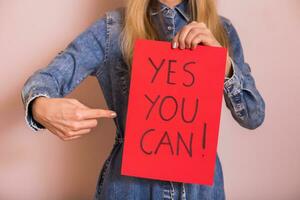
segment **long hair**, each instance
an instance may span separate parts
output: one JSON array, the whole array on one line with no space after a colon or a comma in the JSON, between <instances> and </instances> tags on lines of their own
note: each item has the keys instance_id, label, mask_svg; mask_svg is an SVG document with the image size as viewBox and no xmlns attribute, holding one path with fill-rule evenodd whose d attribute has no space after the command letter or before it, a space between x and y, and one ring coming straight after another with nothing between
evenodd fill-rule
<instances>
[{"instance_id":1,"label":"long hair","mask_svg":"<svg viewBox=\"0 0 300 200\"><path fill-rule=\"evenodd\" d=\"M133 53L134 43L136 39L145 39L158 40L158 35L153 24L151 23L151 19L149 13L149 9L152 2L157 0L128 0L127 5L125 11L124 21L124 25L121 34L121 48L124 59L128 66L130 67L132 63L132 59ZM204 22L218 41L222 46L228 48L229 46L228 38L225 30L221 22L221 20L217 12L215 0L188 0L188 13L190 11L191 21Z\"/></svg>"}]
</instances>

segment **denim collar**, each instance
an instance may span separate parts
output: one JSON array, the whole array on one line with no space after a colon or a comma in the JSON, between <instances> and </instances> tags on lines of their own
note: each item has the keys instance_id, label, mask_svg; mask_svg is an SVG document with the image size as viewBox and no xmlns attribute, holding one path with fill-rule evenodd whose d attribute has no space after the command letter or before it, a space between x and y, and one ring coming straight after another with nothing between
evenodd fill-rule
<instances>
[{"instance_id":1,"label":"denim collar","mask_svg":"<svg viewBox=\"0 0 300 200\"><path fill-rule=\"evenodd\" d=\"M151 16L158 15L156 14L160 13L166 9L177 10L184 18L188 23L190 20L190 16L188 10L188 0L182 0L182 2L176 5L173 9L169 7L163 3L158 0L156 0L159 5L159 9L153 6L151 6L149 11Z\"/></svg>"}]
</instances>

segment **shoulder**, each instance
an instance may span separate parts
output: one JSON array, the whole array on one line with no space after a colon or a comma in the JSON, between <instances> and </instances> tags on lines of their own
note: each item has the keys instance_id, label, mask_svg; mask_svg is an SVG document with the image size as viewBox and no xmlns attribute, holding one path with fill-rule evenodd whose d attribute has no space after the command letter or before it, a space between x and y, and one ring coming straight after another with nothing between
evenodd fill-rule
<instances>
[{"instance_id":1,"label":"shoulder","mask_svg":"<svg viewBox=\"0 0 300 200\"><path fill-rule=\"evenodd\" d=\"M112 33L117 33L121 31L124 19L125 8L123 7L119 7L114 9L106 11L101 17L96 20L92 26L92 28L95 32L96 34L100 34L100 32L104 32L105 29L106 35L114 34Z\"/></svg>"},{"instance_id":2,"label":"shoulder","mask_svg":"<svg viewBox=\"0 0 300 200\"><path fill-rule=\"evenodd\" d=\"M103 15L94 21L90 26L87 31L91 31L98 40L98 41L106 43L104 42L109 38L113 38L110 36L114 36L115 34L119 34L122 28L123 20L124 10L123 6L115 9L106 11Z\"/></svg>"},{"instance_id":3,"label":"shoulder","mask_svg":"<svg viewBox=\"0 0 300 200\"><path fill-rule=\"evenodd\" d=\"M226 33L227 31L228 38L231 44L231 45L235 45L236 44L241 45L239 44L240 42L239 35L236 29L231 20L225 17L220 15L220 17L219 15L222 24L225 29Z\"/></svg>"},{"instance_id":4,"label":"shoulder","mask_svg":"<svg viewBox=\"0 0 300 200\"><path fill-rule=\"evenodd\" d=\"M234 56L234 59L235 61L244 59L243 53L243 49L239 35L236 29L231 20L223 16L220 16L221 22L226 30L230 45L231 52Z\"/></svg>"},{"instance_id":5,"label":"shoulder","mask_svg":"<svg viewBox=\"0 0 300 200\"><path fill-rule=\"evenodd\" d=\"M105 14L106 19L108 24L114 24L118 25L119 23L119 25L123 23L125 11L125 7L120 7L116 8L112 10L107 11Z\"/></svg>"},{"instance_id":6,"label":"shoulder","mask_svg":"<svg viewBox=\"0 0 300 200\"><path fill-rule=\"evenodd\" d=\"M120 44L121 34L123 26L124 16L125 11L124 7L119 7L114 9L106 11L105 13L94 22L91 29L94 34L95 37L105 50L106 52L106 56L109 57L115 57L119 55L120 49Z\"/></svg>"},{"instance_id":7,"label":"shoulder","mask_svg":"<svg viewBox=\"0 0 300 200\"><path fill-rule=\"evenodd\" d=\"M219 16L221 23L227 32L229 34L232 28L234 28L234 27L230 19L228 19L228 18L221 15L219 15Z\"/></svg>"},{"instance_id":8,"label":"shoulder","mask_svg":"<svg viewBox=\"0 0 300 200\"><path fill-rule=\"evenodd\" d=\"M92 29L107 28L107 26L112 25L120 25L123 23L124 13L125 8L124 7L120 7L110 10L106 11L102 16L95 20L93 24L89 27Z\"/></svg>"}]
</instances>

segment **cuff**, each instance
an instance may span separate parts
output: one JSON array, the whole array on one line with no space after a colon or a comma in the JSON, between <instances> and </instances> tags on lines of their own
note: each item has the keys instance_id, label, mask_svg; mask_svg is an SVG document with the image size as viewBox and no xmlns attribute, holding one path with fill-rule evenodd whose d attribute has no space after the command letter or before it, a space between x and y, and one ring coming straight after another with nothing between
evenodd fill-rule
<instances>
[{"instance_id":1,"label":"cuff","mask_svg":"<svg viewBox=\"0 0 300 200\"><path fill-rule=\"evenodd\" d=\"M241 92L243 88L242 87L242 83L243 75L241 71L237 65L231 59L233 70L233 75L229 78L225 78L224 87L224 92L227 96L230 101L230 102L237 117L238 117L242 120L248 115L247 112L245 105L242 99L243 99L243 93Z\"/></svg>"},{"instance_id":2,"label":"cuff","mask_svg":"<svg viewBox=\"0 0 300 200\"><path fill-rule=\"evenodd\" d=\"M231 77L225 77L224 86L224 92L230 96L234 96L239 93L241 92L242 82L242 73L234 61L230 58L231 64L232 62L232 67L233 73Z\"/></svg>"},{"instance_id":3,"label":"cuff","mask_svg":"<svg viewBox=\"0 0 300 200\"><path fill-rule=\"evenodd\" d=\"M48 94L44 93L37 93L35 94L34 94L30 97L25 106L25 120L27 125L35 132L39 131L40 130L45 129L45 127L39 123L33 118L32 111L32 104L33 100L37 98L38 97L42 96L50 98L50 96Z\"/></svg>"},{"instance_id":4,"label":"cuff","mask_svg":"<svg viewBox=\"0 0 300 200\"><path fill-rule=\"evenodd\" d=\"M235 68L234 70L235 66L233 65L235 65L231 57L229 57L230 63L231 61L232 71L233 71L232 76L234 74ZM225 76L225 81L231 78L233 77L231 76L232 77Z\"/></svg>"}]
</instances>

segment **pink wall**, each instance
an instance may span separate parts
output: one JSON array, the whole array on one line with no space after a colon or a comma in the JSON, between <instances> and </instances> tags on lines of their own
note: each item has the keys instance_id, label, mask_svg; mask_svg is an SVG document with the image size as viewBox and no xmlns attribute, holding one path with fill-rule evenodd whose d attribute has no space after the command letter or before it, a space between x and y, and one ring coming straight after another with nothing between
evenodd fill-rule
<instances>
[{"instance_id":1,"label":"pink wall","mask_svg":"<svg viewBox=\"0 0 300 200\"><path fill-rule=\"evenodd\" d=\"M53 56L62 49L76 36L107 10L120 5L120 1L76 0L55 0L49 1L29 0L25 1L15 0L6 1L0 0L0 67L5 71L1 73L0 86L1 92L0 103L0 199L14 200L19 199L55 199L59 200L72 199L91 199L95 190L97 178L104 160L112 147L115 128L112 120L104 119L100 122L100 126L90 134L81 139L68 142L63 142L47 131L43 131L36 134L26 127L23 108L20 97L20 90L27 77L40 67L47 65ZM300 74L299 65L296 59L300 56L298 48L300 44L300 4L299 0L266 0L262 1L242 0L231 0L223 1L219 0L220 12L230 18L239 32L247 61L251 64L256 83L266 102L266 118L263 126L253 131L242 128L235 122L223 103L219 149L224 172L227 197L231 200L250 200L254 199L263 200L300 199L300 170L300 136L297 124L300 118L300 109L297 105L300 101ZM102 93L94 78L88 78L72 93L67 97L73 97L92 107L106 108ZM90 92L98 89L98 93Z\"/></svg>"}]
</instances>

